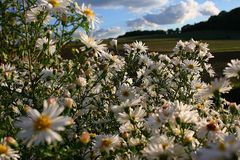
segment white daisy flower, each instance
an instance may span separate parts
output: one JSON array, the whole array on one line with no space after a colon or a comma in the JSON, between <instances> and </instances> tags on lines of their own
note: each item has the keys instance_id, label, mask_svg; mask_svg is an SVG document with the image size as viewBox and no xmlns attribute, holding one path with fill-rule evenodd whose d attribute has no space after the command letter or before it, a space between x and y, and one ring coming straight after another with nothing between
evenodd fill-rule
<instances>
[{"instance_id":1,"label":"white daisy flower","mask_svg":"<svg viewBox=\"0 0 240 160\"><path fill-rule=\"evenodd\" d=\"M153 160L157 159L162 155L164 156L165 153L162 145L156 144L149 144L148 146L143 149L142 154L143 152L143 157L147 157L148 159Z\"/></svg>"},{"instance_id":2,"label":"white daisy flower","mask_svg":"<svg viewBox=\"0 0 240 160\"><path fill-rule=\"evenodd\" d=\"M202 57L206 56L206 55L208 52L209 50L208 45L209 44L200 42L198 43L197 44L196 48L199 52L199 56Z\"/></svg>"},{"instance_id":3,"label":"white daisy flower","mask_svg":"<svg viewBox=\"0 0 240 160\"><path fill-rule=\"evenodd\" d=\"M148 67L149 67L155 63L147 56L148 55L142 54L139 56L139 62L137 63L141 65L142 64L147 66Z\"/></svg>"},{"instance_id":4,"label":"white daisy flower","mask_svg":"<svg viewBox=\"0 0 240 160\"><path fill-rule=\"evenodd\" d=\"M191 73L196 73L196 74L202 71L203 70L200 66L198 62L194 60L189 60L187 59L183 61L183 67L188 71Z\"/></svg>"},{"instance_id":5,"label":"white daisy flower","mask_svg":"<svg viewBox=\"0 0 240 160\"><path fill-rule=\"evenodd\" d=\"M123 84L122 83L116 93L117 98L121 101L123 102L127 100L133 100L135 97L135 93L136 95L134 88L130 86L128 85L130 84L124 83Z\"/></svg>"},{"instance_id":6,"label":"white daisy flower","mask_svg":"<svg viewBox=\"0 0 240 160\"><path fill-rule=\"evenodd\" d=\"M209 141L214 140L220 138L224 135L224 131L221 126L220 126L216 120L211 120L203 119L201 120L200 120L196 123L197 127L196 125L197 131L196 133L197 137L198 137L202 139L203 138L207 138Z\"/></svg>"},{"instance_id":7,"label":"white daisy flower","mask_svg":"<svg viewBox=\"0 0 240 160\"><path fill-rule=\"evenodd\" d=\"M119 128L120 133L127 133L131 132L135 130L134 126L129 122L122 124Z\"/></svg>"},{"instance_id":8,"label":"white daisy flower","mask_svg":"<svg viewBox=\"0 0 240 160\"><path fill-rule=\"evenodd\" d=\"M126 63L123 59L123 58L117 55L113 55L113 56L109 54L110 55L109 58L112 62L113 60L113 64L108 67L113 69L113 71L121 71L125 64Z\"/></svg>"},{"instance_id":9,"label":"white daisy flower","mask_svg":"<svg viewBox=\"0 0 240 160\"><path fill-rule=\"evenodd\" d=\"M198 160L211 160L222 159L226 160L239 159L240 143L240 141L236 139L233 135L229 135L231 136L226 136L223 141L220 141L214 144L213 143L208 146L205 148L201 148L198 152Z\"/></svg>"},{"instance_id":10,"label":"white daisy flower","mask_svg":"<svg viewBox=\"0 0 240 160\"><path fill-rule=\"evenodd\" d=\"M166 55L161 55L163 54L159 55L159 57L158 57L160 61L170 63L171 61L171 59Z\"/></svg>"},{"instance_id":11,"label":"white daisy flower","mask_svg":"<svg viewBox=\"0 0 240 160\"><path fill-rule=\"evenodd\" d=\"M18 151L13 150L7 143L7 141L3 139L1 139L0 142L0 160L16 160L20 158L19 153L18 155Z\"/></svg>"},{"instance_id":12,"label":"white daisy flower","mask_svg":"<svg viewBox=\"0 0 240 160\"><path fill-rule=\"evenodd\" d=\"M151 140L152 143L158 143L162 145L164 150L169 150L169 151L173 148L174 144L173 146L174 138L172 137L170 137L166 135L159 135L161 136L152 137Z\"/></svg>"},{"instance_id":13,"label":"white daisy flower","mask_svg":"<svg viewBox=\"0 0 240 160\"><path fill-rule=\"evenodd\" d=\"M186 153L184 146L183 146L179 144L175 144L174 146L173 153L173 159L180 160L185 160L189 159L189 155L190 154Z\"/></svg>"},{"instance_id":14,"label":"white daisy flower","mask_svg":"<svg viewBox=\"0 0 240 160\"><path fill-rule=\"evenodd\" d=\"M150 115L148 119L148 123L152 129L155 129L160 127L164 124L168 122L169 120L173 119L173 114L175 109L176 108L171 105L170 104L169 102L165 101L164 102L163 106L162 104L158 112Z\"/></svg>"},{"instance_id":15,"label":"white daisy flower","mask_svg":"<svg viewBox=\"0 0 240 160\"><path fill-rule=\"evenodd\" d=\"M12 76L16 76L17 72L16 71L16 67L11 65L12 64L1 64L0 67L0 73L2 73L4 77L8 79L12 77Z\"/></svg>"},{"instance_id":16,"label":"white daisy flower","mask_svg":"<svg viewBox=\"0 0 240 160\"><path fill-rule=\"evenodd\" d=\"M139 53L145 53L148 49L148 47L144 45L146 44L141 41L136 41L131 44L133 50Z\"/></svg>"},{"instance_id":17,"label":"white daisy flower","mask_svg":"<svg viewBox=\"0 0 240 160\"><path fill-rule=\"evenodd\" d=\"M124 43L123 48L127 53L131 53L132 49L132 48L129 44L125 44Z\"/></svg>"},{"instance_id":18,"label":"white daisy flower","mask_svg":"<svg viewBox=\"0 0 240 160\"><path fill-rule=\"evenodd\" d=\"M65 116L58 116L63 112L64 108L65 107L59 107L59 106L54 98L50 98L48 102L45 99L43 107L44 107L42 114L38 112L40 111L33 109L29 107L27 113L27 117L21 117L15 124L16 127L21 129L17 136L21 139L26 143L28 147L32 145L32 144L37 145L41 143L46 142L49 144L57 140L58 141L62 141L62 137L55 131L62 131L65 129L64 126L72 124L73 122L72 118Z\"/></svg>"},{"instance_id":19,"label":"white daisy flower","mask_svg":"<svg viewBox=\"0 0 240 160\"><path fill-rule=\"evenodd\" d=\"M52 55L54 54L56 50L56 46L54 41L45 37L43 38L41 38L37 39L36 43L36 47L40 50L45 50L45 53L48 54Z\"/></svg>"},{"instance_id":20,"label":"white daisy flower","mask_svg":"<svg viewBox=\"0 0 240 160\"><path fill-rule=\"evenodd\" d=\"M124 108L135 106L140 104L141 102L141 98L139 97L140 98L130 100L128 99L125 101L120 103L122 104L118 105L115 105L111 106L111 110L115 113L118 113L124 111Z\"/></svg>"},{"instance_id":21,"label":"white daisy flower","mask_svg":"<svg viewBox=\"0 0 240 160\"><path fill-rule=\"evenodd\" d=\"M214 77L216 73L215 72L212 67L211 64L204 63L204 68L208 73L210 77Z\"/></svg>"},{"instance_id":22,"label":"white daisy flower","mask_svg":"<svg viewBox=\"0 0 240 160\"><path fill-rule=\"evenodd\" d=\"M224 74L226 78L232 78L237 77L235 78L240 78L240 60L236 59L237 60L231 60L231 63L228 63L228 68L227 66L224 70Z\"/></svg>"},{"instance_id":23,"label":"white daisy flower","mask_svg":"<svg viewBox=\"0 0 240 160\"><path fill-rule=\"evenodd\" d=\"M196 148L199 143L197 139L195 138L194 137L195 132L191 130L185 130L184 133L183 139L185 143L190 143L192 147L192 148Z\"/></svg>"},{"instance_id":24,"label":"white daisy flower","mask_svg":"<svg viewBox=\"0 0 240 160\"><path fill-rule=\"evenodd\" d=\"M99 23L99 19L98 18L94 12L91 8L91 6L89 5L87 6L83 3L81 7L76 3L74 3L75 8L77 13L82 15L85 16L90 24L90 26L93 30L95 27L95 23Z\"/></svg>"},{"instance_id":25,"label":"white daisy flower","mask_svg":"<svg viewBox=\"0 0 240 160\"><path fill-rule=\"evenodd\" d=\"M53 71L53 69L52 68L47 68L43 69L40 73L41 77L42 80L43 78L43 80L49 77L53 77L54 76Z\"/></svg>"},{"instance_id":26,"label":"white daisy flower","mask_svg":"<svg viewBox=\"0 0 240 160\"><path fill-rule=\"evenodd\" d=\"M204 97L211 97L215 94L214 93L218 92L221 93L226 93L232 89L232 88L229 81L228 80L224 78L219 78L221 79L216 79L213 81L211 83L204 91L202 91L201 95Z\"/></svg>"},{"instance_id":27,"label":"white daisy flower","mask_svg":"<svg viewBox=\"0 0 240 160\"><path fill-rule=\"evenodd\" d=\"M42 13L43 15L44 11L43 7L39 6L32 8L26 12L26 21L29 22L36 22L40 19L38 18ZM43 22L44 24L48 24L50 22L51 16L49 15L47 15L44 20Z\"/></svg>"},{"instance_id":28,"label":"white daisy flower","mask_svg":"<svg viewBox=\"0 0 240 160\"><path fill-rule=\"evenodd\" d=\"M152 137L152 139L150 143L143 149L142 154L143 152L143 157L147 157L147 159L152 159L150 160L158 159L162 159L160 158L166 159L166 158L171 156L173 149L174 145L173 144L173 139L169 139L166 135L162 135L159 137Z\"/></svg>"},{"instance_id":29,"label":"white daisy flower","mask_svg":"<svg viewBox=\"0 0 240 160\"><path fill-rule=\"evenodd\" d=\"M194 109L193 106L185 104L181 103L183 102L176 101L175 105L176 109L174 114L177 120L178 118L181 122L186 123L195 123L197 122L199 118L199 114L198 114L197 110Z\"/></svg>"},{"instance_id":30,"label":"white daisy flower","mask_svg":"<svg viewBox=\"0 0 240 160\"><path fill-rule=\"evenodd\" d=\"M113 151L118 147L120 146L121 142L121 141L118 135L97 135L96 138L96 142L94 147L96 151L97 150L98 150L102 152L104 151L108 153L110 152L108 151Z\"/></svg>"},{"instance_id":31,"label":"white daisy flower","mask_svg":"<svg viewBox=\"0 0 240 160\"><path fill-rule=\"evenodd\" d=\"M178 54L177 53L185 48L185 44L181 39L180 42L179 40L173 50L174 54Z\"/></svg>"},{"instance_id":32,"label":"white daisy flower","mask_svg":"<svg viewBox=\"0 0 240 160\"><path fill-rule=\"evenodd\" d=\"M87 35L87 34L83 32L81 33L80 34L80 40L87 48L88 50L89 48L94 50L96 55L97 56L101 56L101 53L105 53L106 51L106 44L99 44L103 41L99 40L96 40L92 37Z\"/></svg>"},{"instance_id":33,"label":"white daisy flower","mask_svg":"<svg viewBox=\"0 0 240 160\"><path fill-rule=\"evenodd\" d=\"M202 82L201 79L197 78L195 78L191 83L192 87L196 92L200 92L206 88L207 87L206 83Z\"/></svg>"},{"instance_id":34,"label":"white daisy flower","mask_svg":"<svg viewBox=\"0 0 240 160\"><path fill-rule=\"evenodd\" d=\"M67 6L69 6L72 1L70 0L38 0L38 4L45 7L50 11L57 12L59 13L66 12L67 8Z\"/></svg>"},{"instance_id":35,"label":"white daisy flower","mask_svg":"<svg viewBox=\"0 0 240 160\"><path fill-rule=\"evenodd\" d=\"M185 47L184 49L188 52L194 52L196 47L196 45L198 42L193 40L192 38L190 41L186 42Z\"/></svg>"},{"instance_id":36,"label":"white daisy flower","mask_svg":"<svg viewBox=\"0 0 240 160\"><path fill-rule=\"evenodd\" d=\"M145 120L144 118L147 114L145 110L141 107L135 107L133 110L130 106L129 110L129 114L125 112L121 113L118 114L118 118L117 121L122 124L129 122L129 121L134 123L141 122Z\"/></svg>"},{"instance_id":37,"label":"white daisy flower","mask_svg":"<svg viewBox=\"0 0 240 160\"><path fill-rule=\"evenodd\" d=\"M195 106L196 108L202 111L206 114L209 115L209 109L213 104L213 100L208 100L202 99L198 97L196 97L200 99L199 100L197 104Z\"/></svg>"},{"instance_id":38,"label":"white daisy flower","mask_svg":"<svg viewBox=\"0 0 240 160\"><path fill-rule=\"evenodd\" d=\"M153 113L148 117L147 122L148 127L152 130L158 130L163 124L163 122L159 115L160 114Z\"/></svg>"}]
</instances>

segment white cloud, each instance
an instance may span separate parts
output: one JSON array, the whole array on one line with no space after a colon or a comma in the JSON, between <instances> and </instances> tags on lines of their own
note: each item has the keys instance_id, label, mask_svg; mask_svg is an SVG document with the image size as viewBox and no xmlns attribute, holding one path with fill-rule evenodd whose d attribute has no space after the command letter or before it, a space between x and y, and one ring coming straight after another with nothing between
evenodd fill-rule
<instances>
[{"instance_id":1,"label":"white cloud","mask_svg":"<svg viewBox=\"0 0 240 160\"><path fill-rule=\"evenodd\" d=\"M127 21L127 25L130 29L131 30L155 30L160 29L160 25L153 23L150 22L144 19L140 18L139 19L131 20Z\"/></svg>"},{"instance_id":2,"label":"white cloud","mask_svg":"<svg viewBox=\"0 0 240 160\"><path fill-rule=\"evenodd\" d=\"M125 33L120 27L110 27L112 28L104 29L100 29L94 32L94 37L98 39L102 39L113 38L119 37L117 36L121 35Z\"/></svg>"},{"instance_id":3,"label":"white cloud","mask_svg":"<svg viewBox=\"0 0 240 160\"><path fill-rule=\"evenodd\" d=\"M200 13L204 15L208 15L206 16L211 15L215 15L219 13L220 11L216 6L214 2L210 1L207 1L203 3L200 8Z\"/></svg>"},{"instance_id":4,"label":"white cloud","mask_svg":"<svg viewBox=\"0 0 240 160\"><path fill-rule=\"evenodd\" d=\"M153 8L157 8L164 5L169 1L167 0L83 0L84 3L94 5L92 6L108 8L109 7L114 8L123 7L127 7L130 11L137 12L145 12L150 10Z\"/></svg>"},{"instance_id":5,"label":"white cloud","mask_svg":"<svg viewBox=\"0 0 240 160\"><path fill-rule=\"evenodd\" d=\"M173 5L171 5L164 9L158 14L148 14L144 16L144 19L148 21L149 22L157 24L162 25L170 24L183 23L187 20L190 20L196 18L196 17L206 15L204 16L214 15L219 13L219 9L217 8L213 2L207 1L202 4L198 4L195 0L187 0L185 1L181 1L180 3Z\"/></svg>"}]
</instances>

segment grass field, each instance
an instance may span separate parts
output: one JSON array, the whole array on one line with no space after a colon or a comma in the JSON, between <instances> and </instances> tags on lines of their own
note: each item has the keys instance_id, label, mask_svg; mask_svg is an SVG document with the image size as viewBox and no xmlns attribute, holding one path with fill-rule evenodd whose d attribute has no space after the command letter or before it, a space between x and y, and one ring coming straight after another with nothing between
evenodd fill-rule
<instances>
[{"instance_id":1,"label":"grass field","mask_svg":"<svg viewBox=\"0 0 240 160\"><path fill-rule=\"evenodd\" d=\"M172 50L176 44L180 39L178 38L165 38L167 39L159 38L149 38L138 36L140 37L136 37L122 38L118 39L119 44L120 46L125 43L130 43L136 40L140 40L144 42L148 46L150 51L154 51L167 52L167 53L172 51ZM215 53L216 52L232 52L239 51L240 53L240 40L201 40L204 42L208 43L210 48L211 52Z\"/></svg>"},{"instance_id":2,"label":"grass field","mask_svg":"<svg viewBox=\"0 0 240 160\"><path fill-rule=\"evenodd\" d=\"M210 61L218 75L221 75L222 71L226 66L228 62L232 59L240 59L240 40L202 40L200 41L205 42L209 44L210 51L214 56L215 58ZM154 37L152 38L148 37L144 37L138 36L139 37L134 37L122 38L118 39L119 48L121 48L123 44L128 43L134 42L135 40L142 41L148 46L150 51L157 51L163 54L171 53L173 48L180 39L178 38L158 38Z\"/></svg>"}]
</instances>

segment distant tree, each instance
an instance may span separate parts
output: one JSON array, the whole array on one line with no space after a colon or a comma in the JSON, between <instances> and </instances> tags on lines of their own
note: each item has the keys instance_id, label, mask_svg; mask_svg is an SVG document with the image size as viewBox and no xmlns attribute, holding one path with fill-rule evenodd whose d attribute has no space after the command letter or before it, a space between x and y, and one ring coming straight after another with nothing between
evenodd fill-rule
<instances>
[{"instance_id":1,"label":"distant tree","mask_svg":"<svg viewBox=\"0 0 240 160\"><path fill-rule=\"evenodd\" d=\"M181 29L182 32L188 32L191 27L191 25L187 24L188 25L184 25Z\"/></svg>"},{"instance_id":2,"label":"distant tree","mask_svg":"<svg viewBox=\"0 0 240 160\"><path fill-rule=\"evenodd\" d=\"M180 34L180 29L178 28L176 28L175 31L176 34Z\"/></svg>"},{"instance_id":3,"label":"distant tree","mask_svg":"<svg viewBox=\"0 0 240 160\"><path fill-rule=\"evenodd\" d=\"M172 29L168 29L167 32L168 35L176 34L174 33L176 32Z\"/></svg>"},{"instance_id":4,"label":"distant tree","mask_svg":"<svg viewBox=\"0 0 240 160\"><path fill-rule=\"evenodd\" d=\"M183 32L204 31L202 30L231 30L240 31L240 20L239 22L240 16L240 7L234 9L229 12L223 11L218 14L220 15L212 16L207 20L209 21L197 23L193 25L189 25L189 24L182 27L181 30Z\"/></svg>"},{"instance_id":5,"label":"distant tree","mask_svg":"<svg viewBox=\"0 0 240 160\"><path fill-rule=\"evenodd\" d=\"M167 34L166 31L162 30L150 31L142 31L138 30L136 31L127 32L124 34L125 35L119 36L119 38L124 37L141 36L148 35L166 35Z\"/></svg>"}]
</instances>

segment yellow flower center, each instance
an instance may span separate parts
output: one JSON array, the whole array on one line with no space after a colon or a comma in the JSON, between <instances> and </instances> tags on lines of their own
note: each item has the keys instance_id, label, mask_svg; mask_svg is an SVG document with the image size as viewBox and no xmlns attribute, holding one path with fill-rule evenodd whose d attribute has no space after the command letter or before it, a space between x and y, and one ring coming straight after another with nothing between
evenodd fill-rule
<instances>
[{"instance_id":1,"label":"yellow flower center","mask_svg":"<svg viewBox=\"0 0 240 160\"><path fill-rule=\"evenodd\" d=\"M199 109L203 109L204 107L204 105L200 103L198 104L197 105L198 110Z\"/></svg>"},{"instance_id":2,"label":"yellow flower center","mask_svg":"<svg viewBox=\"0 0 240 160\"><path fill-rule=\"evenodd\" d=\"M102 142L102 147L109 147L111 145L112 141L109 139L103 139Z\"/></svg>"},{"instance_id":3,"label":"yellow flower center","mask_svg":"<svg viewBox=\"0 0 240 160\"><path fill-rule=\"evenodd\" d=\"M95 13L89 8L88 8L84 10L84 14L88 17L90 18L94 18L95 17Z\"/></svg>"},{"instance_id":4,"label":"yellow flower center","mask_svg":"<svg viewBox=\"0 0 240 160\"><path fill-rule=\"evenodd\" d=\"M50 0L48 1L54 8L59 6L61 4L57 1L59 0Z\"/></svg>"},{"instance_id":5,"label":"yellow flower center","mask_svg":"<svg viewBox=\"0 0 240 160\"><path fill-rule=\"evenodd\" d=\"M129 95L129 92L126 90L122 92L122 95L125 97L129 97L130 93Z\"/></svg>"},{"instance_id":6,"label":"yellow flower center","mask_svg":"<svg viewBox=\"0 0 240 160\"><path fill-rule=\"evenodd\" d=\"M163 143L162 146L165 151L169 145L168 143Z\"/></svg>"},{"instance_id":7,"label":"yellow flower center","mask_svg":"<svg viewBox=\"0 0 240 160\"><path fill-rule=\"evenodd\" d=\"M185 142L188 143L192 141L193 140L192 136L185 136L184 139Z\"/></svg>"},{"instance_id":8,"label":"yellow flower center","mask_svg":"<svg viewBox=\"0 0 240 160\"><path fill-rule=\"evenodd\" d=\"M202 89L202 85L200 84L198 84L195 86L197 90L198 90Z\"/></svg>"},{"instance_id":9,"label":"yellow flower center","mask_svg":"<svg viewBox=\"0 0 240 160\"><path fill-rule=\"evenodd\" d=\"M0 144L0 155L3 154L7 155L8 151L8 147L2 144Z\"/></svg>"},{"instance_id":10,"label":"yellow flower center","mask_svg":"<svg viewBox=\"0 0 240 160\"><path fill-rule=\"evenodd\" d=\"M92 37L88 37L87 41L89 44L93 44L95 41Z\"/></svg>"},{"instance_id":11,"label":"yellow flower center","mask_svg":"<svg viewBox=\"0 0 240 160\"><path fill-rule=\"evenodd\" d=\"M44 115L41 115L35 122L34 127L36 131L41 131L49 129L51 127L52 123L50 118Z\"/></svg>"},{"instance_id":12,"label":"yellow flower center","mask_svg":"<svg viewBox=\"0 0 240 160\"><path fill-rule=\"evenodd\" d=\"M194 65L193 64L189 64L188 67L190 69L194 69Z\"/></svg>"},{"instance_id":13,"label":"yellow flower center","mask_svg":"<svg viewBox=\"0 0 240 160\"><path fill-rule=\"evenodd\" d=\"M10 71L6 71L5 74L5 75L8 79L10 77L12 72Z\"/></svg>"},{"instance_id":14,"label":"yellow flower center","mask_svg":"<svg viewBox=\"0 0 240 160\"><path fill-rule=\"evenodd\" d=\"M221 151L225 151L226 149L226 147L224 143L222 142L220 142L219 146L218 144L218 149Z\"/></svg>"},{"instance_id":15,"label":"yellow flower center","mask_svg":"<svg viewBox=\"0 0 240 160\"><path fill-rule=\"evenodd\" d=\"M218 129L217 125L213 122L209 122L211 123L207 124L207 126L206 126L209 131L217 131Z\"/></svg>"}]
</instances>

